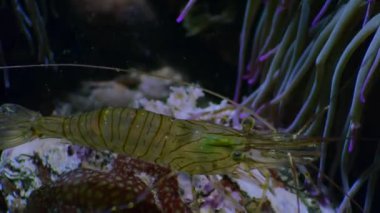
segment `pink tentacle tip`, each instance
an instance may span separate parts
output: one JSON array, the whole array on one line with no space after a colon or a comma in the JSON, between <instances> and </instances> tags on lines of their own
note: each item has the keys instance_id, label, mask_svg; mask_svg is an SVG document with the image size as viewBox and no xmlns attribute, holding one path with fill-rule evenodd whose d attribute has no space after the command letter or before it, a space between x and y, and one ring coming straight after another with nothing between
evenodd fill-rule
<instances>
[{"instance_id":1,"label":"pink tentacle tip","mask_svg":"<svg viewBox=\"0 0 380 213\"><path fill-rule=\"evenodd\" d=\"M177 17L176 21L177 23L181 23L184 19L184 15L182 13Z\"/></svg>"},{"instance_id":2,"label":"pink tentacle tip","mask_svg":"<svg viewBox=\"0 0 380 213\"><path fill-rule=\"evenodd\" d=\"M348 148L348 152L351 153L352 153L353 149L354 149L355 141L354 140L350 140L349 147Z\"/></svg>"},{"instance_id":3,"label":"pink tentacle tip","mask_svg":"<svg viewBox=\"0 0 380 213\"><path fill-rule=\"evenodd\" d=\"M350 128L351 134L351 138L349 142L348 152L351 153L353 150L355 146L356 142L358 138L360 126L360 124L356 124L354 123L352 124L351 124Z\"/></svg>"},{"instance_id":4,"label":"pink tentacle tip","mask_svg":"<svg viewBox=\"0 0 380 213\"><path fill-rule=\"evenodd\" d=\"M189 0L185 7L181 12L179 16L177 17L176 21L177 23L181 23L187 15L190 10L196 1L197 0Z\"/></svg>"},{"instance_id":5,"label":"pink tentacle tip","mask_svg":"<svg viewBox=\"0 0 380 213\"><path fill-rule=\"evenodd\" d=\"M363 105L366 101L366 100L365 96L363 92L361 92L360 97L360 101Z\"/></svg>"},{"instance_id":6,"label":"pink tentacle tip","mask_svg":"<svg viewBox=\"0 0 380 213\"><path fill-rule=\"evenodd\" d=\"M324 4L320 10L315 18L313 19L312 24L312 28L313 28L318 24L320 20L323 16L327 10L329 5L331 2L331 0L326 0Z\"/></svg>"},{"instance_id":7,"label":"pink tentacle tip","mask_svg":"<svg viewBox=\"0 0 380 213\"><path fill-rule=\"evenodd\" d=\"M278 46L277 46L273 48L267 52L259 56L259 62L263 62L270 58L272 56L277 52L278 48Z\"/></svg>"}]
</instances>

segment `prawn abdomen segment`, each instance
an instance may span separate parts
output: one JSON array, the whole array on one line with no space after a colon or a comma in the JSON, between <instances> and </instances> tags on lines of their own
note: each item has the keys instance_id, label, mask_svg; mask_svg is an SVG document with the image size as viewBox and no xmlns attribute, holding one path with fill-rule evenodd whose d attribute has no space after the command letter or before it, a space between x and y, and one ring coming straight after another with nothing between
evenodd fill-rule
<instances>
[{"instance_id":1,"label":"prawn abdomen segment","mask_svg":"<svg viewBox=\"0 0 380 213\"><path fill-rule=\"evenodd\" d=\"M152 162L159 154L160 146L168 134L171 124L171 119L169 117L139 109L121 108L106 108L65 118L63 123L61 132L62 136L76 144L84 145L99 150L109 150L118 153L126 154L132 157L139 158Z\"/></svg>"},{"instance_id":2,"label":"prawn abdomen segment","mask_svg":"<svg viewBox=\"0 0 380 213\"><path fill-rule=\"evenodd\" d=\"M43 117L35 127L42 137L51 137L64 138L75 144L87 146L99 150L109 150L118 153L124 154L154 163L162 164L159 159L177 143L176 137L177 129L175 124L177 120L171 117L158 114L141 109L119 108L105 108L97 110L67 117Z\"/></svg>"}]
</instances>

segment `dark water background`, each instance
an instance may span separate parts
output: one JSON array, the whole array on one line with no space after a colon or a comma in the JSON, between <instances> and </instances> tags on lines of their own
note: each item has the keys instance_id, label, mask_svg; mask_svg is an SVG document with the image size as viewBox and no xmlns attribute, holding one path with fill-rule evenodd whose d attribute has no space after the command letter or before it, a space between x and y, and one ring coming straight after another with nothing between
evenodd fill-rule
<instances>
[{"instance_id":1,"label":"dark water background","mask_svg":"<svg viewBox=\"0 0 380 213\"><path fill-rule=\"evenodd\" d=\"M240 15L229 24L196 36L186 36L186 30L179 24L175 20L183 4L164 1L159 4L154 1L149 1L150 8L154 15L135 6L133 11L127 8L119 14L105 13L87 10L82 8L88 6L85 1L53 1L54 11L48 9L45 16L46 30L50 47L55 59L48 63L76 63L126 68L136 67L146 70L154 69L167 65L179 70L187 77L189 82L197 82L210 89L231 98L234 89L238 42L241 19ZM52 101L67 91L72 91L78 88L80 82L84 80L104 80L113 78L118 74L109 71L78 68L32 68L16 70L9 70L11 88L7 89L0 85L0 102L10 102L22 104L32 108L44 111L52 108L54 104ZM5 4L0 9L0 38L5 65L38 64L44 63L38 57L38 51L31 52L26 37L22 33L11 5ZM33 36L33 43L37 46L36 38ZM42 1L35 1L42 6ZM238 6L243 11L243 4ZM136 4L133 0L130 4ZM4 84L2 79L0 84Z\"/></svg>"}]
</instances>

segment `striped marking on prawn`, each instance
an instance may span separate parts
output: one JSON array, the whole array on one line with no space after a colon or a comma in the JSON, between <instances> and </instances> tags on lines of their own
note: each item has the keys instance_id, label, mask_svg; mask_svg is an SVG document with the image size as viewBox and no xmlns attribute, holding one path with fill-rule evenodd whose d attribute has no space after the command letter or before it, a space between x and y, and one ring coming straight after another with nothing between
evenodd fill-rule
<instances>
[{"instance_id":1,"label":"striped marking on prawn","mask_svg":"<svg viewBox=\"0 0 380 213\"><path fill-rule=\"evenodd\" d=\"M126 127L128 127L128 125L125 125L131 122L130 120L130 116L128 116L131 112L125 108L121 111L120 117L122 118L121 121L120 125L119 125L117 130L119 133L120 134L119 149L124 150L125 140L127 136L128 130Z\"/></svg>"},{"instance_id":2,"label":"striped marking on prawn","mask_svg":"<svg viewBox=\"0 0 380 213\"><path fill-rule=\"evenodd\" d=\"M170 150L166 155L167 156L165 161L166 161L168 165L172 165L176 159L179 159L178 154L177 154L180 149L181 151L181 153L188 153L202 155L202 161L207 159L208 158L212 156L210 155L216 154L221 157L226 154L222 152L211 152L203 151L205 152L199 151L192 151L192 147L190 147L188 151L185 147L194 145L194 143L199 143L202 139L203 138L198 138L191 141L186 142L186 143L176 147L174 150ZM188 159L192 158L189 156L191 155L187 156L181 156L181 158ZM224 158L229 158L230 156L228 155ZM220 160L220 158L216 159L219 160Z\"/></svg>"},{"instance_id":3,"label":"striped marking on prawn","mask_svg":"<svg viewBox=\"0 0 380 213\"><path fill-rule=\"evenodd\" d=\"M68 138L66 131L66 127L65 122L66 124L67 119L65 118L62 123L61 130L62 128L62 135L66 138Z\"/></svg>"},{"instance_id":4,"label":"striped marking on prawn","mask_svg":"<svg viewBox=\"0 0 380 213\"><path fill-rule=\"evenodd\" d=\"M138 116L141 118L140 123L142 119L142 125L138 124L137 125L136 127L138 136L135 142L133 149L131 151L132 155L135 156L135 153L138 146L143 147L144 145L141 140L142 133L143 133L146 128L146 121L148 120L149 114L151 114L152 113L147 113L142 111L138 111L137 117ZM145 137L144 136L142 140L144 140ZM140 116L139 115L140 113Z\"/></svg>"},{"instance_id":5,"label":"striped marking on prawn","mask_svg":"<svg viewBox=\"0 0 380 213\"><path fill-rule=\"evenodd\" d=\"M184 146L188 146L192 145L197 142L200 142L201 138L197 139L195 139L182 144L176 147L175 148L175 149L169 151L168 153L169 155L173 154L175 155L176 153L174 152L176 152L182 148L186 147Z\"/></svg>"},{"instance_id":6,"label":"striped marking on prawn","mask_svg":"<svg viewBox=\"0 0 380 213\"><path fill-rule=\"evenodd\" d=\"M117 130L116 127L120 127L118 125L121 119L121 113L122 109L118 108L114 108L116 109L110 109L107 115L108 115L108 120L111 120L105 124L105 126L109 124L110 125L105 134L110 148L111 150L117 149L117 145L120 144L120 132L116 131ZM116 111L116 115L115 117L115 113ZM118 136L119 138L119 139L117 138Z\"/></svg>"},{"instance_id":7,"label":"striped marking on prawn","mask_svg":"<svg viewBox=\"0 0 380 213\"><path fill-rule=\"evenodd\" d=\"M157 114L158 120L159 118L159 123L157 127L156 126L156 130L148 146L143 154L139 156L136 157L140 158L144 158L149 153L152 148L151 149L152 144L156 141L159 134L162 130L161 130L162 128L163 116L159 114ZM153 122L157 122L157 119L154 119L154 121L152 117Z\"/></svg>"},{"instance_id":8,"label":"striped marking on prawn","mask_svg":"<svg viewBox=\"0 0 380 213\"><path fill-rule=\"evenodd\" d=\"M136 149L139 144L142 132L143 128L144 130L144 126L146 119L146 113L144 113L141 111L137 110L134 122L129 128L131 129L131 134L129 134L129 139L127 139L127 144L128 142L127 149L130 150L126 153L130 153L130 155L134 156L134 153Z\"/></svg>"},{"instance_id":9,"label":"striped marking on prawn","mask_svg":"<svg viewBox=\"0 0 380 213\"><path fill-rule=\"evenodd\" d=\"M81 123L81 121L84 116L82 115L80 115L77 119L77 128L79 132L79 134L82 140L87 146L91 146L91 145L87 140L87 139L83 133L83 130L86 130L85 125L85 123Z\"/></svg>"},{"instance_id":10,"label":"striped marking on prawn","mask_svg":"<svg viewBox=\"0 0 380 213\"><path fill-rule=\"evenodd\" d=\"M198 161L193 161L178 168L179 171L184 170L186 168L187 168L186 171L189 171L191 167L192 166L200 164L204 166L198 167L203 169L198 170L203 172L206 171L207 165L206 165L207 163L214 163L218 161L223 161L230 158L230 156L226 156L224 157L216 160L212 160L204 161L206 160ZM219 168L215 169L213 165L213 164L211 166L211 171L217 170L221 170ZM197 171L198 168L196 166L193 170L192 168L193 171Z\"/></svg>"},{"instance_id":11,"label":"striped marking on prawn","mask_svg":"<svg viewBox=\"0 0 380 213\"><path fill-rule=\"evenodd\" d=\"M103 143L105 148L108 148L107 143L105 139L102 131L102 127L104 123L103 121L103 123L101 122L103 115L103 114L106 109L107 108L103 108L99 110L97 118L97 128L99 137Z\"/></svg>"},{"instance_id":12,"label":"striped marking on prawn","mask_svg":"<svg viewBox=\"0 0 380 213\"><path fill-rule=\"evenodd\" d=\"M186 150L182 152L186 153L201 154L205 154L205 157L207 157L207 155L215 154L219 156L221 156L224 154L220 152L207 152L191 151L186 151ZM176 160L183 159L188 159L188 157L186 156L180 155L182 156L178 156L171 158L171 159L168 163L169 165L176 164L174 163Z\"/></svg>"},{"instance_id":13,"label":"striped marking on prawn","mask_svg":"<svg viewBox=\"0 0 380 213\"><path fill-rule=\"evenodd\" d=\"M152 131L154 131L152 122L153 124L155 116L153 113L151 113L147 112L146 115L147 113L144 123L143 127L144 126L141 130L141 135L144 136L140 138L138 144L138 145L134 152L134 156L141 156L149 147L146 145L151 141L153 140L152 137L153 136Z\"/></svg>"},{"instance_id":14,"label":"striped marking on prawn","mask_svg":"<svg viewBox=\"0 0 380 213\"><path fill-rule=\"evenodd\" d=\"M167 150L168 148L166 146L167 141L171 138L168 138L175 135L169 135L172 131L173 123L174 125L174 121L175 120L171 119L169 121L170 124L168 129L162 136L162 137L160 141L161 144L163 139L163 144L161 148L160 153L156 159L153 161L156 162L163 156L164 150ZM176 141L176 139L174 138L171 140Z\"/></svg>"},{"instance_id":15,"label":"striped marking on prawn","mask_svg":"<svg viewBox=\"0 0 380 213\"><path fill-rule=\"evenodd\" d=\"M71 138L75 139L76 137L75 131L74 133L72 126L73 128L72 122L73 124L72 120L74 116L70 116L68 122L68 132L70 136L70 138Z\"/></svg>"},{"instance_id":16,"label":"striped marking on prawn","mask_svg":"<svg viewBox=\"0 0 380 213\"><path fill-rule=\"evenodd\" d=\"M116 126L119 131L116 131L118 136L117 140L119 144L121 141L121 135L120 131L121 132L119 128L120 128L121 124L122 116L121 118L122 112L126 109L121 109L119 113L119 117L118 115L117 117L118 114L116 114L117 119L118 118L117 124ZM116 143L115 146L117 145Z\"/></svg>"},{"instance_id":17,"label":"striped marking on prawn","mask_svg":"<svg viewBox=\"0 0 380 213\"><path fill-rule=\"evenodd\" d=\"M156 145L155 147L150 149L147 154L148 158L147 160L148 160L152 161L156 163L160 161L162 156L162 151L167 148L164 146L166 145L165 142L166 141L168 136L167 135L171 132L169 132L174 122L166 117L162 116L162 120L161 127L160 127L156 138L155 141L151 141Z\"/></svg>"},{"instance_id":18,"label":"striped marking on prawn","mask_svg":"<svg viewBox=\"0 0 380 213\"><path fill-rule=\"evenodd\" d=\"M107 142L108 142L108 146L111 146L112 148L113 142L113 123L114 119L113 116L113 112L117 110L118 109L112 109L110 110L106 110L105 117L104 115L105 122L104 126L105 126L103 134L104 135ZM109 128L106 127L110 126L109 127Z\"/></svg>"},{"instance_id":19,"label":"striped marking on prawn","mask_svg":"<svg viewBox=\"0 0 380 213\"><path fill-rule=\"evenodd\" d=\"M96 137L96 134L93 134L94 130L93 126L94 120L94 113L86 113L84 114L85 118L85 123L86 123L85 127L84 127L86 131L86 135L90 140L90 145L93 146L91 147L96 146L97 142L97 138L93 138Z\"/></svg>"},{"instance_id":20,"label":"striped marking on prawn","mask_svg":"<svg viewBox=\"0 0 380 213\"><path fill-rule=\"evenodd\" d=\"M126 136L123 143L123 147L122 150L126 153L130 153L127 151L129 139L131 130L134 126L135 121L137 116L136 117L137 113L136 110L132 110L127 114L126 118L127 118L124 128L125 127L127 130Z\"/></svg>"},{"instance_id":21,"label":"striped marking on prawn","mask_svg":"<svg viewBox=\"0 0 380 213\"><path fill-rule=\"evenodd\" d=\"M200 121L187 120L185 121L191 124L195 126L193 127L201 127L205 130L209 130L207 132L209 133L222 134L227 136L239 134L240 136L241 132L232 128L228 128L223 126L217 125L213 124L215 123L210 123L207 121L201 121L205 123L198 122ZM209 132L210 130L214 130L212 129L216 129L220 130L216 132ZM213 125L211 129L205 126L208 124ZM183 125L183 127L185 127L191 130L191 128L187 127L185 126L187 125Z\"/></svg>"},{"instance_id":22,"label":"striped marking on prawn","mask_svg":"<svg viewBox=\"0 0 380 213\"><path fill-rule=\"evenodd\" d=\"M181 128L189 131L193 133L194 129L199 129L200 131L200 127L207 132L211 134L215 134L225 136L242 136L242 132L239 131L231 128L228 128L224 126L222 126L207 122L208 121L198 121L186 120L185 122L193 125L192 128L187 125L180 125ZM206 127L211 124L211 128ZM214 131L211 130L216 130Z\"/></svg>"},{"instance_id":23,"label":"striped marking on prawn","mask_svg":"<svg viewBox=\"0 0 380 213\"><path fill-rule=\"evenodd\" d=\"M179 156L172 158L170 162L167 164L169 165L173 168L175 168L178 170L180 170L188 167L194 164L202 163L203 164L212 163L211 166L213 170L216 165L214 164L216 163L230 158L230 156L223 153L210 153L204 152L202 156L199 158L192 158L191 157L192 161L189 161L189 156ZM210 154L217 154L217 158L209 158L210 156ZM198 154L202 152L200 152L195 153ZM203 171L207 171L206 169ZM203 167L206 168L206 167L207 166ZM188 163L186 164L183 163Z\"/></svg>"}]
</instances>

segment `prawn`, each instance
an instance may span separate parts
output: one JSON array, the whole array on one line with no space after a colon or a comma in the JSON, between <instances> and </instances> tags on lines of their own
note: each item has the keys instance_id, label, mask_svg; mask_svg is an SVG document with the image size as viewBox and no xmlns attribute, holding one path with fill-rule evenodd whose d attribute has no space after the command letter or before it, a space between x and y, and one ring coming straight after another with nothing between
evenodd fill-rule
<instances>
[{"instance_id":1,"label":"prawn","mask_svg":"<svg viewBox=\"0 0 380 213\"><path fill-rule=\"evenodd\" d=\"M192 175L235 174L241 164L246 168L256 168L265 173L266 183L262 188L264 197L269 183L269 174L268 168L279 168L285 166L308 165L319 158L321 141L317 138L301 137L297 134L292 134L272 132L268 133L257 132L250 128L244 128L243 122L243 130L236 130L232 128L203 121L195 120L182 120L140 109L124 108L106 108L66 117L52 116L43 117L40 113L32 111L16 104L5 104L0 107L0 150L20 145L36 138L63 138L75 144L82 145L99 150L109 150L113 152L123 154L168 168L174 172L185 172ZM252 115L260 122L272 129L259 117ZM30 65L31 67L48 66L50 65ZM125 71L120 68L115 71ZM25 67L23 66L11 67L13 68ZM106 67L92 67L102 69ZM292 171L294 178L296 171ZM87 67L89 65L78 65Z\"/></svg>"},{"instance_id":2,"label":"prawn","mask_svg":"<svg viewBox=\"0 0 380 213\"><path fill-rule=\"evenodd\" d=\"M154 113L142 109L122 108L106 108L67 117L51 116L45 117L38 113L15 104L3 104L0 108L0 150L10 148L27 142L34 138L64 138L76 145L82 145L99 150L107 150L121 154L126 154L132 157L169 168L174 171L180 171L192 174L225 174L232 173L241 162L250 167L263 168L284 166L289 163L288 153L291 153L294 162L300 164L306 164L318 158L319 154L319 146L315 140L308 138L303 139L293 135L277 133L273 134L258 134L254 132L237 130L224 126L203 121L176 119L172 117Z\"/></svg>"}]
</instances>

